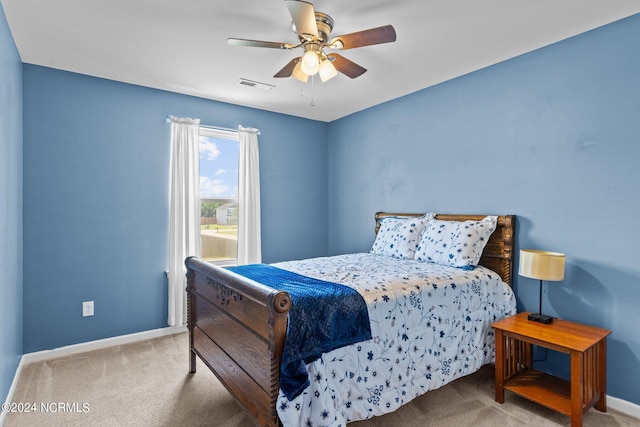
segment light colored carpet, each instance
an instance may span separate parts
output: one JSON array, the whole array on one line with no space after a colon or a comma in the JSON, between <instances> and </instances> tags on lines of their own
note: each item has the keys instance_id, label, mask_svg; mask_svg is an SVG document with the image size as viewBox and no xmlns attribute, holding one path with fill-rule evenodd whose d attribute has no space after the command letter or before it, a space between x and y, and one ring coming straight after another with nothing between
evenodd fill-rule
<instances>
[{"instance_id":1,"label":"light colored carpet","mask_svg":"<svg viewBox=\"0 0 640 427\"><path fill-rule=\"evenodd\" d=\"M13 401L36 404L37 412L27 413L8 413L5 427L30 426L187 426L254 427L253 423L205 365L198 360L197 374L188 374L188 337L186 333L173 335L30 364L23 367ZM506 402L501 405L494 401L493 367L485 366L480 371L420 397L391 414L349 424L349 427L409 426L455 427L462 426L486 427L507 426L569 426L571 419L507 392ZM640 421L611 410L604 414L592 409L585 415L584 426L639 426ZM41 410L42 404L51 410L47 414Z\"/></svg>"}]
</instances>

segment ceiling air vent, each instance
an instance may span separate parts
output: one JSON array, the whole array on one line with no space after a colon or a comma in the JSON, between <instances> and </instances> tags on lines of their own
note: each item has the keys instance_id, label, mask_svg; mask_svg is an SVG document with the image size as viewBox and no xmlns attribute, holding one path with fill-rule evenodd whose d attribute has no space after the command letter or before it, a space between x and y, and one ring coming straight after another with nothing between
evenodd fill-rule
<instances>
[{"instance_id":1,"label":"ceiling air vent","mask_svg":"<svg viewBox=\"0 0 640 427\"><path fill-rule=\"evenodd\" d=\"M244 86L251 87L259 89L267 90L271 90L276 86L268 84L254 81L242 78L241 78L235 83L242 86Z\"/></svg>"}]
</instances>

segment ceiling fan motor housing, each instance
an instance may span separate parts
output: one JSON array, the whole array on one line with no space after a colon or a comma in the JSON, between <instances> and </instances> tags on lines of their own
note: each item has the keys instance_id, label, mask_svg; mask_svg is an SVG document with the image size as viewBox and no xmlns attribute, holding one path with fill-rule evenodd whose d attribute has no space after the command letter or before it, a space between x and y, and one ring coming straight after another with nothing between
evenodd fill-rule
<instances>
[{"instance_id":1,"label":"ceiling fan motor housing","mask_svg":"<svg viewBox=\"0 0 640 427\"><path fill-rule=\"evenodd\" d=\"M318 36L321 41L325 43L328 42L334 23L333 19L328 15L324 13L320 12L315 12L315 16L318 32Z\"/></svg>"}]
</instances>

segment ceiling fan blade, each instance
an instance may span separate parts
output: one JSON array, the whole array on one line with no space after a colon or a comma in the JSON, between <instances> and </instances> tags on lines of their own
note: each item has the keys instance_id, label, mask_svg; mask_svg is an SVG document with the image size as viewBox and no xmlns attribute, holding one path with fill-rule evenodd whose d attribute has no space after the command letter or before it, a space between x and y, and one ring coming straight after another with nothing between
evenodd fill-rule
<instances>
[{"instance_id":1,"label":"ceiling fan blade","mask_svg":"<svg viewBox=\"0 0 640 427\"><path fill-rule=\"evenodd\" d=\"M296 65L301 58L302 57L298 57L293 59L272 77L276 78L291 77L293 73L293 71Z\"/></svg>"},{"instance_id":2,"label":"ceiling fan blade","mask_svg":"<svg viewBox=\"0 0 640 427\"><path fill-rule=\"evenodd\" d=\"M295 47L295 46L289 43L272 42L255 40L244 39L228 38L228 44L234 46L260 47L268 48L287 49L291 49Z\"/></svg>"},{"instance_id":3,"label":"ceiling fan blade","mask_svg":"<svg viewBox=\"0 0 640 427\"><path fill-rule=\"evenodd\" d=\"M336 53L332 53L327 55L330 59L336 70L346 75L352 79L358 77L368 70Z\"/></svg>"},{"instance_id":4,"label":"ceiling fan blade","mask_svg":"<svg viewBox=\"0 0 640 427\"><path fill-rule=\"evenodd\" d=\"M293 0L285 0L288 9L293 21L297 35L303 39L310 40L318 38L318 32L315 17L315 12L312 4L305 1Z\"/></svg>"},{"instance_id":5,"label":"ceiling fan blade","mask_svg":"<svg viewBox=\"0 0 640 427\"><path fill-rule=\"evenodd\" d=\"M339 36L333 38L329 43L329 47L341 49L350 49L359 47L392 42L396 42L396 33L394 27L391 25L387 25L379 27Z\"/></svg>"}]
</instances>

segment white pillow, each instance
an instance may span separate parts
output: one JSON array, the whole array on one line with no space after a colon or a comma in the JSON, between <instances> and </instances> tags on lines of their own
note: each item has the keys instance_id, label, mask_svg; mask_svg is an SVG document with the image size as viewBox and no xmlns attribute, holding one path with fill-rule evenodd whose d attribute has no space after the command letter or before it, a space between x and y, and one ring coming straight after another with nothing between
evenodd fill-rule
<instances>
[{"instance_id":1,"label":"white pillow","mask_svg":"<svg viewBox=\"0 0 640 427\"><path fill-rule=\"evenodd\" d=\"M478 264L484 248L490 236L497 227L497 216L488 216L479 221L452 221L432 220L426 225L415 253L415 260L430 262L442 265L468 269L472 269Z\"/></svg>"},{"instance_id":2,"label":"white pillow","mask_svg":"<svg viewBox=\"0 0 640 427\"><path fill-rule=\"evenodd\" d=\"M370 251L371 253L393 257L401 259L414 259L417 245L421 234L424 229L426 224L435 217L435 213L428 213L420 217L389 217L383 218L380 222L380 226L373 245Z\"/></svg>"}]
</instances>

